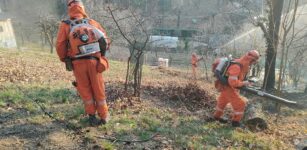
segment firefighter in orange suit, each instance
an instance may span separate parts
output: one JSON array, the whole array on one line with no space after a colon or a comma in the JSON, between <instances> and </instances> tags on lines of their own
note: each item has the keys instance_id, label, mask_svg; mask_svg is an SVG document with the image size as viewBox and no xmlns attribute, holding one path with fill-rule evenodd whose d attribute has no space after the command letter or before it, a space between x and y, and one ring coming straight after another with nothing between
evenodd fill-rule
<instances>
[{"instance_id":1,"label":"firefighter in orange suit","mask_svg":"<svg viewBox=\"0 0 307 150\"><path fill-rule=\"evenodd\" d=\"M67 58L71 62L76 82L76 87L83 101L86 114L89 116L89 123L92 125L98 125L107 123L108 111L106 100L104 81L102 74L103 71L107 70L109 66L108 61L104 56L106 51L109 49L110 40L106 37L106 32L99 23L94 20L88 18L81 0L68 0L67 4L69 19L61 22L58 33L56 45L57 54L62 62L66 62ZM96 111L100 119L96 119Z\"/></svg>"},{"instance_id":2,"label":"firefighter in orange suit","mask_svg":"<svg viewBox=\"0 0 307 150\"><path fill-rule=\"evenodd\" d=\"M199 58L196 54L196 52L195 54L193 51L191 60L192 70L193 78L196 79L197 79L197 68L198 64L197 63L204 58L202 57Z\"/></svg>"},{"instance_id":3,"label":"firefighter in orange suit","mask_svg":"<svg viewBox=\"0 0 307 150\"><path fill-rule=\"evenodd\" d=\"M249 81L244 81L245 77L249 71L250 70L250 66L258 62L258 60L260 56L259 52L255 50L250 50L252 51L248 51L245 55L240 58L234 61L240 63L238 64L232 64L229 68L227 72L228 80L228 85L220 85L219 84L221 93L217 100L217 104L215 113L214 114L214 119L224 123L228 122L220 117L224 114L223 113L224 109L228 103L230 103L233 109L232 124L233 127L237 127L241 126L240 121L242 119L246 105L246 99L245 99L240 96L238 88L250 85Z\"/></svg>"}]
</instances>

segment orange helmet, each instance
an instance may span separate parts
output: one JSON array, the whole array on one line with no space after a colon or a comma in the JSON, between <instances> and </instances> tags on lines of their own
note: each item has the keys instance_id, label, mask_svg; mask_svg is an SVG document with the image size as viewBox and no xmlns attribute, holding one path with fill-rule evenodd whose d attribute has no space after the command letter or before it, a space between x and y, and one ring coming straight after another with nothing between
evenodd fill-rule
<instances>
[{"instance_id":1,"label":"orange helmet","mask_svg":"<svg viewBox=\"0 0 307 150\"><path fill-rule=\"evenodd\" d=\"M261 57L259 56L261 56L257 50L251 50L247 52L246 56L250 59L256 61Z\"/></svg>"},{"instance_id":2,"label":"orange helmet","mask_svg":"<svg viewBox=\"0 0 307 150\"><path fill-rule=\"evenodd\" d=\"M74 5L78 5L83 6L83 4L81 0L67 0L67 5L68 7L72 7Z\"/></svg>"},{"instance_id":3,"label":"orange helmet","mask_svg":"<svg viewBox=\"0 0 307 150\"><path fill-rule=\"evenodd\" d=\"M84 6L81 0L67 0L68 14L71 18L87 18L87 15L85 11Z\"/></svg>"}]
</instances>

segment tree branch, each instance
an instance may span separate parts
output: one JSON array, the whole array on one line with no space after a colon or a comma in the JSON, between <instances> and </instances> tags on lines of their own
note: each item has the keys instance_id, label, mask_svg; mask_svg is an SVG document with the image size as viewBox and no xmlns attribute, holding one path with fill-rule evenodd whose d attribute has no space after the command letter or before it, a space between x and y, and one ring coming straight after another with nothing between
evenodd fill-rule
<instances>
[{"instance_id":1,"label":"tree branch","mask_svg":"<svg viewBox=\"0 0 307 150\"><path fill-rule=\"evenodd\" d=\"M115 23L121 34L127 42L131 45L134 45L132 43L126 36L119 25L117 20L116 20L114 15L113 12L109 6L108 5L108 9L111 15L113 20Z\"/></svg>"}]
</instances>

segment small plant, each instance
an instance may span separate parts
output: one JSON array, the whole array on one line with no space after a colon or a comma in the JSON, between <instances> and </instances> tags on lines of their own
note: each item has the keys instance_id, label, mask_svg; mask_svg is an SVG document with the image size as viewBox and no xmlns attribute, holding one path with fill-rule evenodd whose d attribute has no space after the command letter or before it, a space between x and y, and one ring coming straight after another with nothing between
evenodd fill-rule
<instances>
[{"instance_id":1,"label":"small plant","mask_svg":"<svg viewBox=\"0 0 307 150\"><path fill-rule=\"evenodd\" d=\"M84 140L83 138L84 142L85 143L94 143L95 142L95 138L89 135L85 135Z\"/></svg>"},{"instance_id":2,"label":"small plant","mask_svg":"<svg viewBox=\"0 0 307 150\"><path fill-rule=\"evenodd\" d=\"M76 119L80 117L81 115L85 113L84 110L83 106L79 105L77 105L74 109L73 111L70 111L65 114L65 116L71 119Z\"/></svg>"},{"instance_id":3,"label":"small plant","mask_svg":"<svg viewBox=\"0 0 307 150\"><path fill-rule=\"evenodd\" d=\"M114 150L115 149L112 143L111 143L107 141L102 141L101 144L103 148L103 149L108 150Z\"/></svg>"},{"instance_id":4,"label":"small plant","mask_svg":"<svg viewBox=\"0 0 307 150\"><path fill-rule=\"evenodd\" d=\"M30 112L30 113L34 113L38 111L38 109L34 103L28 102L24 104L24 108Z\"/></svg>"},{"instance_id":5,"label":"small plant","mask_svg":"<svg viewBox=\"0 0 307 150\"><path fill-rule=\"evenodd\" d=\"M150 116L142 116L139 121L139 126L144 129L152 131L156 131L159 127L161 123L160 120L157 119Z\"/></svg>"},{"instance_id":6,"label":"small plant","mask_svg":"<svg viewBox=\"0 0 307 150\"><path fill-rule=\"evenodd\" d=\"M139 139L139 140L143 140L147 139L151 136L152 136L153 133L145 131L142 131L138 133Z\"/></svg>"},{"instance_id":7,"label":"small plant","mask_svg":"<svg viewBox=\"0 0 307 150\"><path fill-rule=\"evenodd\" d=\"M5 107L6 105L7 104L3 101L0 101L0 107Z\"/></svg>"}]
</instances>

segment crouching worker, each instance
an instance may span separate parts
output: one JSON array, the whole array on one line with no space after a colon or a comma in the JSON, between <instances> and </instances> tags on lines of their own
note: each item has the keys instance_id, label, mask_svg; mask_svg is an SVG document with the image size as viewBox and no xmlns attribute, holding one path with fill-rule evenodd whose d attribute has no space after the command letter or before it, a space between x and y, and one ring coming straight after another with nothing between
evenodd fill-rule
<instances>
[{"instance_id":1,"label":"crouching worker","mask_svg":"<svg viewBox=\"0 0 307 150\"><path fill-rule=\"evenodd\" d=\"M213 66L213 70L216 78L219 79L215 83L216 88L221 92L217 100L217 104L215 112L212 118L208 119L213 122L214 120L218 121L222 123L227 123L227 120L223 119L222 117L224 109L229 102L233 108L232 125L234 127L239 127L241 126L240 122L243 116L247 101L242 97L240 96L239 92L239 88L244 86L248 86L251 84L247 81L244 81L245 77L249 71L250 66L257 63L260 56L259 52L255 50L249 51L239 59L231 60L225 58L217 59L212 66ZM218 70L223 68L225 70Z\"/></svg>"},{"instance_id":2,"label":"crouching worker","mask_svg":"<svg viewBox=\"0 0 307 150\"><path fill-rule=\"evenodd\" d=\"M105 52L109 49L110 40L107 38L106 33L99 23L94 20L88 18L81 0L68 0L67 4L69 19L61 22L58 33L56 47L57 53L61 61L66 63L66 69L70 71L72 70L76 80L75 86L83 101L84 105L85 111L89 118L89 122L92 126L104 124L107 122L108 112L108 108L106 100L104 81L102 74L102 72L108 69L109 67L108 61L105 56ZM100 119L96 119L96 110Z\"/></svg>"}]
</instances>

